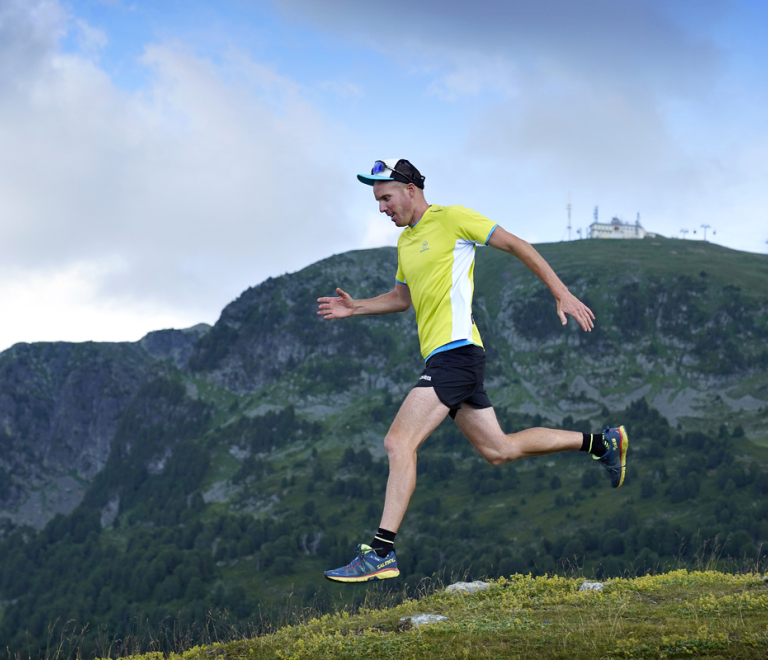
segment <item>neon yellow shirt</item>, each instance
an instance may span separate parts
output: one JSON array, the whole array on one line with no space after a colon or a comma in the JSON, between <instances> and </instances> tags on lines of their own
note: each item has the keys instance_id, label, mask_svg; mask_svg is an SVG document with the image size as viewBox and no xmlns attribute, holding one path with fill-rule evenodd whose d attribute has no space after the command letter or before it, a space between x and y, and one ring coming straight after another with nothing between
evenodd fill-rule
<instances>
[{"instance_id":1,"label":"neon yellow shirt","mask_svg":"<svg viewBox=\"0 0 768 660\"><path fill-rule=\"evenodd\" d=\"M473 281L475 250L477 245L486 245L497 224L470 209L460 206L443 207L431 205L415 225L404 229L398 240L398 258L397 281L408 286L415 311L422 355L425 359L438 349L454 342L458 345L472 343L482 347L482 341L472 315Z\"/></svg>"}]
</instances>

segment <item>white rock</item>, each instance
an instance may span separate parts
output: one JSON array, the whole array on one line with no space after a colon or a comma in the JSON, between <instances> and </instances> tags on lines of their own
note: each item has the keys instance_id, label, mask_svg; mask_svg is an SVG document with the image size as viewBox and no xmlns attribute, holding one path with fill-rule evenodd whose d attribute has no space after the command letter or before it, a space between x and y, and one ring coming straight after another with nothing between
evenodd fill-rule
<instances>
[{"instance_id":1,"label":"white rock","mask_svg":"<svg viewBox=\"0 0 768 660\"><path fill-rule=\"evenodd\" d=\"M490 587L490 583L481 581L476 581L472 582L457 582L447 587L445 591L449 593L473 593L487 589Z\"/></svg>"},{"instance_id":2,"label":"white rock","mask_svg":"<svg viewBox=\"0 0 768 660\"><path fill-rule=\"evenodd\" d=\"M423 625L440 623L448 620L448 617L442 615L430 614L419 614L401 618L400 622L410 622L415 628Z\"/></svg>"},{"instance_id":3,"label":"white rock","mask_svg":"<svg viewBox=\"0 0 768 660\"><path fill-rule=\"evenodd\" d=\"M604 587L604 583L596 582L588 582L584 581L580 586L579 591L602 591L603 587Z\"/></svg>"}]
</instances>

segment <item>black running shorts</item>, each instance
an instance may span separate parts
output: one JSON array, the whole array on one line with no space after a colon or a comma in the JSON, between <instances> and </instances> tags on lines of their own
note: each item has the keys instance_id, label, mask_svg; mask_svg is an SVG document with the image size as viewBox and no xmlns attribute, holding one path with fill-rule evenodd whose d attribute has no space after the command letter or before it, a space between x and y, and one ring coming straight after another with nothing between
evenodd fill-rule
<instances>
[{"instance_id":1,"label":"black running shorts","mask_svg":"<svg viewBox=\"0 0 768 660\"><path fill-rule=\"evenodd\" d=\"M493 407L484 387L485 353L483 348L472 344L437 353L428 359L423 372L415 387L433 387L440 401L450 409L450 416L454 419L463 402L477 409Z\"/></svg>"}]
</instances>

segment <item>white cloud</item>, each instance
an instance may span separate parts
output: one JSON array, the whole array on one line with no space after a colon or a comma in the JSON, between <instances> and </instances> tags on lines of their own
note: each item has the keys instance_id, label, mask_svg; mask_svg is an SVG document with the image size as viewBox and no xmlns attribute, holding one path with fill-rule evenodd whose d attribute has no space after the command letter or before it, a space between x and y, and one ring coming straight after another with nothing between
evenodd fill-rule
<instances>
[{"instance_id":1,"label":"white cloud","mask_svg":"<svg viewBox=\"0 0 768 660\"><path fill-rule=\"evenodd\" d=\"M119 264L87 262L49 271L24 272L17 277L6 269L0 274L3 284L0 290L0 308L3 312L4 322L0 328L0 346L7 347L19 341L29 342L42 341L86 341L96 337L107 338L111 341L136 341L146 333L148 328L188 327L204 320L192 313L168 312L160 305L150 303L138 303L130 307L102 298L96 284L113 270L121 268Z\"/></svg>"},{"instance_id":2,"label":"white cloud","mask_svg":"<svg viewBox=\"0 0 768 660\"><path fill-rule=\"evenodd\" d=\"M271 275L296 269L320 257L356 245L355 236L338 241L345 219L335 203L342 188L355 185L326 165L337 160L333 129L306 100L297 84L242 53L230 52L216 65L178 44L148 45L141 63L151 71L152 87L129 94L117 89L92 57L104 41L99 31L86 32L92 52L64 56L57 41L71 24L57 3L40 2L5 12L0 28L0 70L6 74L0 92L0 197L4 200L0 224L0 258L6 273L0 288L36 292L46 301L42 283L50 277L51 291L59 291L61 276L75 297L78 287L72 269L90 273L90 303L135 313L146 331L156 328L158 318L189 320L192 315L207 321L245 288ZM26 325L4 328L0 348L28 337ZM322 172L322 178L310 179L311 172Z\"/></svg>"},{"instance_id":3,"label":"white cloud","mask_svg":"<svg viewBox=\"0 0 768 660\"><path fill-rule=\"evenodd\" d=\"M364 92L361 86L350 81L341 79L342 80L330 80L320 81L317 85L320 90L325 91L329 91L341 98L346 99L358 99L364 97Z\"/></svg>"},{"instance_id":4,"label":"white cloud","mask_svg":"<svg viewBox=\"0 0 768 660\"><path fill-rule=\"evenodd\" d=\"M521 0L497 0L469 5L458 0L426 0L416 4L395 0L386 10L345 0L273 0L290 16L384 53L409 73L427 74L424 137L428 143L432 121L447 137L429 153L433 160L458 158L449 136L461 141L462 181L451 181L449 192L459 203L484 205L490 215L505 212L537 218L537 233L542 239L559 240L564 222L563 210L569 189L582 199L580 220L585 225L595 203L631 218L640 210L661 232L704 209L727 216L737 210L721 200L725 191L744 193L753 233L757 209L764 199L757 170L743 165L746 146L758 138L755 122L736 122L730 99L712 92L725 74L726 54L712 37L713 29L734 7L723 0L678 3L674 5L657 0L640 3L618 3L611 0L544 0L534 3ZM456 177L437 168L425 169L431 190L440 187L439 176ZM440 102L461 105L447 125Z\"/></svg>"},{"instance_id":5,"label":"white cloud","mask_svg":"<svg viewBox=\"0 0 768 660\"><path fill-rule=\"evenodd\" d=\"M421 67L429 60L438 71L463 70L474 57L477 73L483 78L486 64L506 60L518 67L544 75L555 67L564 75L571 73L587 76L595 83L668 90L675 93L690 92L706 82L708 72L716 62L717 52L712 43L687 31L672 10L681 14L694 9L703 22L711 23L724 14L729 6L727 0L698 0L695 4L680 2L674 7L660 0L635 3L610 0L491 0L473 4L460 0L425 0L415 3L404 0L391 0L384 12L380 6L348 0L273 0L274 4L294 19L319 25L325 30L377 48L389 58L407 66Z\"/></svg>"},{"instance_id":6,"label":"white cloud","mask_svg":"<svg viewBox=\"0 0 768 660\"><path fill-rule=\"evenodd\" d=\"M85 21L81 19L76 19L75 22L77 33L77 41L81 52L89 58L96 58L100 50L107 46L108 40L106 33L104 31L90 25Z\"/></svg>"},{"instance_id":7,"label":"white cloud","mask_svg":"<svg viewBox=\"0 0 768 660\"><path fill-rule=\"evenodd\" d=\"M506 57L477 55L474 51L453 54L450 69L435 71L435 79L426 89L427 94L434 95L446 101L453 102L464 96L477 96L483 93L491 92L506 97L517 97L520 93L518 74L518 67Z\"/></svg>"},{"instance_id":8,"label":"white cloud","mask_svg":"<svg viewBox=\"0 0 768 660\"><path fill-rule=\"evenodd\" d=\"M393 222L385 215L374 211L365 213L366 232L359 247L364 249L398 245L397 241L402 231L402 229L395 226Z\"/></svg>"}]
</instances>

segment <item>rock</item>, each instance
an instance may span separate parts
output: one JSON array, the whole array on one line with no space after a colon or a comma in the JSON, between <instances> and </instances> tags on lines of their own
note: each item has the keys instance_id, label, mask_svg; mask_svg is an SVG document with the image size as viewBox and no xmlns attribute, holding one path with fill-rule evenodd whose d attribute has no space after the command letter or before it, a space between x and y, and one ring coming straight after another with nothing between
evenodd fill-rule
<instances>
[{"instance_id":1,"label":"rock","mask_svg":"<svg viewBox=\"0 0 768 660\"><path fill-rule=\"evenodd\" d=\"M159 373L155 360L135 343L81 342L41 342L32 344L19 343L0 353L0 477L4 477L5 487L0 487L0 519L6 518L14 525L27 525L40 529L58 513L68 515L79 505L85 495L85 488L106 465L121 417L141 387Z\"/></svg>"},{"instance_id":2,"label":"rock","mask_svg":"<svg viewBox=\"0 0 768 660\"><path fill-rule=\"evenodd\" d=\"M168 360L181 370L185 367L192 353L195 343L209 331L212 327L204 322L188 328L184 329L168 329L150 332L138 342L141 347L154 358L160 360Z\"/></svg>"},{"instance_id":3,"label":"rock","mask_svg":"<svg viewBox=\"0 0 768 660\"><path fill-rule=\"evenodd\" d=\"M603 587L604 587L604 583L596 582L589 582L585 581L580 585L579 591L602 591Z\"/></svg>"},{"instance_id":4,"label":"rock","mask_svg":"<svg viewBox=\"0 0 768 660\"><path fill-rule=\"evenodd\" d=\"M442 615L430 614L419 614L410 616L403 617L399 620L404 623L409 622L414 627L419 627L423 625L435 624L443 622L448 620L448 617Z\"/></svg>"},{"instance_id":5,"label":"rock","mask_svg":"<svg viewBox=\"0 0 768 660\"><path fill-rule=\"evenodd\" d=\"M481 581L475 581L473 582L458 582L448 586L445 591L448 593L475 593L479 591L484 591L490 587L490 583Z\"/></svg>"},{"instance_id":6,"label":"rock","mask_svg":"<svg viewBox=\"0 0 768 660\"><path fill-rule=\"evenodd\" d=\"M102 529L112 525L116 519L119 512L120 499L119 495L113 495L106 505L102 507L100 520Z\"/></svg>"}]
</instances>

